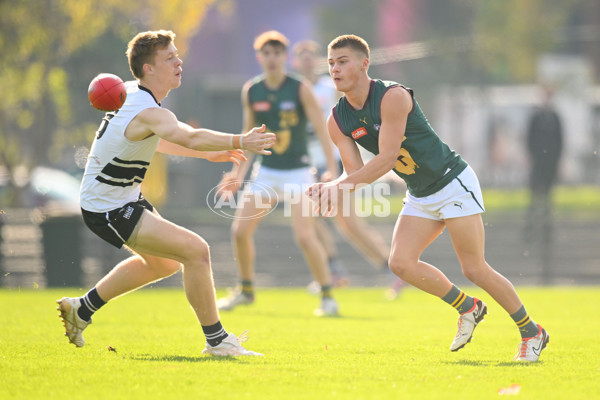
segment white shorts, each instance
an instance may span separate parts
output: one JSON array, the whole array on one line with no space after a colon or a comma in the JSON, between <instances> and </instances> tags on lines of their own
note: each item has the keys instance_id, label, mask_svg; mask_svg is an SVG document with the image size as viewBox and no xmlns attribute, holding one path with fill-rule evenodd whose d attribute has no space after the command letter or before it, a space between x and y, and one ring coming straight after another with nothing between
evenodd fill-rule
<instances>
[{"instance_id":1,"label":"white shorts","mask_svg":"<svg viewBox=\"0 0 600 400\"><path fill-rule=\"evenodd\" d=\"M308 153L310 157L312 165L317 168L317 170L324 172L327 170L327 159L321 143L318 138L313 136L309 139L308 146ZM336 162L340 162L341 160L338 148L332 144L334 158Z\"/></svg>"},{"instance_id":2,"label":"white shorts","mask_svg":"<svg viewBox=\"0 0 600 400\"><path fill-rule=\"evenodd\" d=\"M469 166L446 186L434 194L424 197L415 197L408 193L404 199L404 206L400 214L420 217L435 220L444 220L450 218L462 217L481 213L485 212L480 185L477 177L472 168Z\"/></svg>"},{"instance_id":3,"label":"white shorts","mask_svg":"<svg viewBox=\"0 0 600 400\"><path fill-rule=\"evenodd\" d=\"M273 191L279 196L285 197L292 195L296 197L315 182L315 178L310 167L306 167L294 169L275 169L262 166L259 164L254 164L251 176L252 181L247 184L244 189L245 193L259 192L264 193L266 187Z\"/></svg>"}]
</instances>

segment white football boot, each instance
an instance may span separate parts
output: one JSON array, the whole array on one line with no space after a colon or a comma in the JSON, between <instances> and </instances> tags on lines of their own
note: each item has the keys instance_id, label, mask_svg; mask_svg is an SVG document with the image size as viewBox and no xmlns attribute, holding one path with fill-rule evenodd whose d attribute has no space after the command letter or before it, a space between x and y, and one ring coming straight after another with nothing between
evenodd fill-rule
<instances>
[{"instance_id":1,"label":"white football boot","mask_svg":"<svg viewBox=\"0 0 600 400\"><path fill-rule=\"evenodd\" d=\"M66 297L57 301L58 306L57 308L60 312L59 317L61 317L65 330L65 336L67 336L70 342L76 345L76 347L83 347L85 343L85 340L82 335L83 330L91 323L91 319L89 322L83 320L78 316L77 311L81 307L80 298L70 298Z\"/></svg>"},{"instance_id":2,"label":"white football boot","mask_svg":"<svg viewBox=\"0 0 600 400\"><path fill-rule=\"evenodd\" d=\"M238 337L231 333L217 346L210 346L207 342L205 348L202 352L202 354L207 354L215 356L263 356L263 354L251 351L244 348L241 343L248 341L247 330Z\"/></svg>"},{"instance_id":3,"label":"white football boot","mask_svg":"<svg viewBox=\"0 0 600 400\"><path fill-rule=\"evenodd\" d=\"M549 334L538 324L539 333L535 336L530 338L523 338L521 342L517 347L517 351L513 359L516 361L533 362L537 362L542 351L546 346L549 342Z\"/></svg>"},{"instance_id":4,"label":"white football boot","mask_svg":"<svg viewBox=\"0 0 600 400\"><path fill-rule=\"evenodd\" d=\"M485 314L487 314L487 307L484 302L474 297L474 305L472 309L460 315L458 321L458 331L450 347L450 351L457 351L464 347L468 343L470 342L475 328L484 318Z\"/></svg>"},{"instance_id":5,"label":"white football boot","mask_svg":"<svg viewBox=\"0 0 600 400\"><path fill-rule=\"evenodd\" d=\"M314 313L317 316L338 316L339 314L338 304L335 299L328 297L321 299L321 307L315 310Z\"/></svg>"},{"instance_id":6,"label":"white football boot","mask_svg":"<svg viewBox=\"0 0 600 400\"><path fill-rule=\"evenodd\" d=\"M240 288L230 292L230 294L227 297L218 299L217 304L218 309L224 311L228 311L234 308L239 305L249 305L254 303L254 296L249 296L243 293Z\"/></svg>"}]
</instances>

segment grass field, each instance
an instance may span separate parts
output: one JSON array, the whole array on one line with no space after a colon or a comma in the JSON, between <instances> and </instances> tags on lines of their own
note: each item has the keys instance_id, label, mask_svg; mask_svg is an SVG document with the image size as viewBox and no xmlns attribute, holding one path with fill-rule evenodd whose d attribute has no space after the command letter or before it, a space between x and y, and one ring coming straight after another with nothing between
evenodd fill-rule
<instances>
[{"instance_id":1,"label":"grass field","mask_svg":"<svg viewBox=\"0 0 600 400\"><path fill-rule=\"evenodd\" d=\"M596 215L600 212L600 187L596 186L557 186L554 190L552 196L555 212L573 214L584 213L586 216L592 213ZM483 195L486 211L489 213L510 211L511 212L522 212L526 211L530 203L530 195L527 189L523 188L517 189L489 189L483 188ZM403 196L390 196L391 214L395 216L401 211L403 204L402 202Z\"/></svg>"},{"instance_id":2,"label":"grass field","mask_svg":"<svg viewBox=\"0 0 600 400\"><path fill-rule=\"evenodd\" d=\"M485 294L470 287L468 291L488 301L489 314L476 331L473 341L458 353L447 350L455 333L456 313L440 300L410 288L396 301L384 301L382 289L349 288L337 291L343 318L316 318L311 313L319 301L301 289L266 289L259 291L255 306L221 314L225 328L235 333L250 329L248 348L265 354L264 358L213 358L200 355L204 338L181 289L145 289L112 301L94 317L94 323L86 331L86 347L78 349L68 343L56 314L54 300L64 295L79 295L80 290L0 290L0 301L3 311L0 316L0 399L180 399L184 398L285 399L303 398L378 399L394 398L415 399L481 399L496 398L500 389L519 384L521 398L552 399L600 399L600 292L598 287L526 288L518 289L531 315L545 326L552 338L539 363L526 365L510 361L520 337L509 316Z\"/></svg>"}]
</instances>

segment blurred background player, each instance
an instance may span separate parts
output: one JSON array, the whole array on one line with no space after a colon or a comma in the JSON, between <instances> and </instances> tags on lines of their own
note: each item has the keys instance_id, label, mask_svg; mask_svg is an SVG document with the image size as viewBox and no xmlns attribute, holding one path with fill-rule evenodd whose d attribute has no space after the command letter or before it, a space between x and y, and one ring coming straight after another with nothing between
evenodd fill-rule
<instances>
[{"instance_id":1,"label":"blurred background player","mask_svg":"<svg viewBox=\"0 0 600 400\"><path fill-rule=\"evenodd\" d=\"M508 313L518 327L521 338L514 361L536 361L549 341L548 333L529 316L511 282L492 268L487 262L484 255L485 235L481 214L484 210L481 190L476 174L462 157L450 149L437 135L427 120L414 96L413 90L395 82L370 79L368 72L370 62L368 45L360 36L344 35L334 39L328 46L329 70L336 88L344 93L327 121L328 130L333 141L339 149L347 176L342 176L335 181L315 184L307 192L315 201L322 214L327 215L337 208L343 185L354 187L371 183L391 170L406 181L408 189L402 210L395 226L389 263L391 270L405 281L427 293L439 297L459 312L457 333L449 348L457 352L470 342L475 328L484 318L488 308L483 301L468 295L452 284L442 271L420 259L422 252L447 228L464 275L488 294ZM376 156L364 164L358 149L359 144Z\"/></svg>"},{"instance_id":2,"label":"blurred background player","mask_svg":"<svg viewBox=\"0 0 600 400\"><path fill-rule=\"evenodd\" d=\"M266 186L280 193L300 198L299 202L291 204L292 219L291 223L296 241L302 252L315 280L319 283L321 290L321 307L314 312L319 315L336 315L339 307L331 294L332 281L328 266L326 249L316 233L316 221L319 217L314 217L308 206L309 199L304 195L302 186L306 187L314 182L307 149L308 139L307 122L310 121L323 148L327 164L326 179L332 179L338 176L337 165L332 152L332 145L327 135L321 109L312 91L310 84L286 71L288 39L278 31L268 31L258 36L254 43L257 59L264 73L246 82L242 90L243 120L244 129L256 123L264 124L277 135L277 141L272 150L273 154L266 158L259 158L254 164L251 183L244 188L243 196L252 197ZM240 275L240 286L227 297L218 300L218 307L222 310L230 310L239 305L248 305L254 302L254 285L255 255L254 234L264 215L258 216L257 205L251 200L241 200L232 227L233 244ZM250 167L251 156L247 161L233 167L232 171L225 175L220 185L222 192L236 192Z\"/></svg>"},{"instance_id":3,"label":"blurred background player","mask_svg":"<svg viewBox=\"0 0 600 400\"><path fill-rule=\"evenodd\" d=\"M217 308L208 243L200 236L161 217L153 206L142 196L140 187L150 162L156 151L174 155L205 158L212 161L237 163L246 158L240 147L265 156L271 153L265 150L275 143L275 135L263 133L264 127L251 129L248 134L234 135L203 129L195 129L177 119L172 112L160 106L171 90L181 86L182 63L174 43L175 34L170 31L151 31L138 34L129 42L127 53L130 69L136 80L127 82L127 98L120 110L106 114L92 144L81 186L80 201L84 222L98 236L117 248L127 247L134 254L116 266L83 296L58 300L58 306L69 341L80 348L86 343L81 333L92 321L92 315L112 299L174 274L183 267L183 280L186 296L201 325L206 338L206 345L202 353L219 356L262 355L245 349L241 344L244 338L227 333L221 323Z\"/></svg>"},{"instance_id":4,"label":"blurred background player","mask_svg":"<svg viewBox=\"0 0 600 400\"><path fill-rule=\"evenodd\" d=\"M350 206L350 214L338 213L335 217L336 226L344 238L366 259L378 270L388 271L389 246L379 232L368 225L365 220L357 217L353 206ZM295 44L292 48L292 67L307 80L312 84L314 94L318 101L325 119L330 115L332 107L336 104L341 94L334 86L331 77L327 74L321 74L317 73L318 59L322 47L314 40L304 40ZM317 219L316 224L316 230L320 240L324 244L327 251L332 279L335 286L345 286L349 284L348 274L344 266L337 256L337 250L334 236L325 219ZM326 159L321 144L315 133L314 127L309 122L309 153L312 165L317 169L317 180L320 180L327 168ZM396 298L403 285L403 280L390 273L393 282L386 294L387 298ZM343 172L343 167L337 147L333 146L336 160L339 170ZM310 291L318 290L317 283L313 282L309 287Z\"/></svg>"}]
</instances>

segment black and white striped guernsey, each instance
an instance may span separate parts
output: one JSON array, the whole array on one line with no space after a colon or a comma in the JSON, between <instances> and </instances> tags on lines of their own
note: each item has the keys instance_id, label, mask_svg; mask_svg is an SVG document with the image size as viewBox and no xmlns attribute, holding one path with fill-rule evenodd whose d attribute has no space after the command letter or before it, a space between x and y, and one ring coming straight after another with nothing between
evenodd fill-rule
<instances>
[{"instance_id":1,"label":"black and white striped guernsey","mask_svg":"<svg viewBox=\"0 0 600 400\"><path fill-rule=\"evenodd\" d=\"M120 110L106 114L97 132L89 154L81 186L80 197L81 208L93 212L106 212L119 208L128 203L138 199L140 192L140 185L143 181L146 171L158 145L159 137L154 134L140 141L131 141L125 137L124 133L131 120L143 110L149 108L160 107L150 91L143 87L139 86L137 81L126 82L127 90L127 99Z\"/></svg>"}]
</instances>

